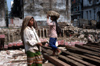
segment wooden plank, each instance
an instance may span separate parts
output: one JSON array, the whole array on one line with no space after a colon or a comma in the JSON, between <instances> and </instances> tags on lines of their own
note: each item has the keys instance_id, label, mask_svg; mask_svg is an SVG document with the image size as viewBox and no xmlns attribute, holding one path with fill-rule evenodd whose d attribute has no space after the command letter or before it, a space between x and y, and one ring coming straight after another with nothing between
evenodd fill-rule
<instances>
[{"instance_id":1,"label":"wooden plank","mask_svg":"<svg viewBox=\"0 0 100 66\"><path fill-rule=\"evenodd\" d=\"M70 65L56 58L52 56L49 56L49 55L45 53L44 56L45 59L49 60L49 61L57 66L70 66Z\"/></svg>"},{"instance_id":2,"label":"wooden plank","mask_svg":"<svg viewBox=\"0 0 100 66\"><path fill-rule=\"evenodd\" d=\"M95 59L100 60L100 57L90 55L86 54L84 55Z\"/></svg>"},{"instance_id":3,"label":"wooden plank","mask_svg":"<svg viewBox=\"0 0 100 66\"><path fill-rule=\"evenodd\" d=\"M86 46L78 45L76 44L75 46L79 48L80 48L92 51L96 52L100 52L99 50L96 50L92 48Z\"/></svg>"},{"instance_id":4,"label":"wooden plank","mask_svg":"<svg viewBox=\"0 0 100 66\"><path fill-rule=\"evenodd\" d=\"M85 66L85 65L75 61L69 58L62 55L59 55L59 58L65 61L71 65L74 66Z\"/></svg>"},{"instance_id":5,"label":"wooden plank","mask_svg":"<svg viewBox=\"0 0 100 66\"><path fill-rule=\"evenodd\" d=\"M95 47L91 45L90 46L86 45L82 45L88 47L89 47L98 51L99 49L100 51L100 48Z\"/></svg>"},{"instance_id":6,"label":"wooden plank","mask_svg":"<svg viewBox=\"0 0 100 66\"><path fill-rule=\"evenodd\" d=\"M49 47L42 46L43 48L47 49L51 49L53 48Z\"/></svg>"},{"instance_id":7,"label":"wooden plank","mask_svg":"<svg viewBox=\"0 0 100 66\"><path fill-rule=\"evenodd\" d=\"M81 49L76 47L66 46L67 50L77 52L81 54L84 54L85 53L97 56L99 56L97 52L89 51L90 50Z\"/></svg>"},{"instance_id":8,"label":"wooden plank","mask_svg":"<svg viewBox=\"0 0 100 66\"><path fill-rule=\"evenodd\" d=\"M14 61L10 61L13 63L25 62L27 62L27 60L18 60Z\"/></svg>"},{"instance_id":9,"label":"wooden plank","mask_svg":"<svg viewBox=\"0 0 100 66\"><path fill-rule=\"evenodd\" d=\"M46 53L50 55L52 54L52 51L50 51L47 49L42 48L42 52Z\"/></svg>"},{"instance_id":10,"label":"wooden plank","mask_svg":"<svg viewBox=\"0 0 100 66\"><path fill-rule=\"evenodd\" d=\"M56 66L54 64L50 63L44 63L46 64L42 64L42 66Z\"/></svg>"},{"instance_id":11,"label":"wooden plank","mask_svg":"<svg viewBox=\"0 0 100 66\"><path fill-rule=\"evenodd\" d=\"M76 54L76 53L69 52L69 53L72 53L73 55L77 55L78 56L81 57L84 62L85 60L83 60L83 59L89 60L86 62L91 63L92 62L92 64L94 63L95 64L96 63L96 64L100 64L100 60L97 60L97 59L91 58L92 57L84 56L84 55ZM68 51L65 51L68 52ZM90 62L90 61L92 61ZM79 59L79 58L78 59Z\"/></svg>"},{"instance_id":12,"label":"wooden plank","mask_svg":"<svg viewBox=\"0 0 100 66\"><path fill-rule=\"evenodd\" d=\"M79 62L82 63L87 66L96 66L92 64L87 62L74 57L69 55L70 56L66 56L69 58Z\"/></svg>"},{"instance_id":13,"label":"wooden plank","mask_svg":"<svg viewBox=\"0 0 100 66\"><path fill-rule=\"evenodd\" d=\"M72 53L68 51L63 51L62 49L62 52L66 55L70 55L76 58L81 59L82 59L79 55Z\"/></svg>"},{"instance_id":14,"label":"wooden plank","mask_svg":"<svg viewBox=\"0 0 100 66\"><path fill-rule=\"evenodd\" d=\"M93 47L100 48L100 45L98 44L94 44L90 43L92 44L86 44L86 46L92 46Z\"/></svg>"},{"instance_id":15,"label":"wooden plank","mask_svg":"<svg viewBox=\"0 0 100 66\"><path fill-rule=\"evenodd\" d=\"M100 60L94 59L93 58L81 55L78 55L87 60L89 60L93 63L98 64L96 65L100 65Z\"/></svg>"}]
</instances>

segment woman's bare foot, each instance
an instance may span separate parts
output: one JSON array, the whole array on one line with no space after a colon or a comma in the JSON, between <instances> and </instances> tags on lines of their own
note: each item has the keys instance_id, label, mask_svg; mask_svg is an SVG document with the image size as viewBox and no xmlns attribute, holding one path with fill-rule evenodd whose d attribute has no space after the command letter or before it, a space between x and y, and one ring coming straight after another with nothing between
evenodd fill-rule
<instances>
[{"instance_id":1,"label":"woman's bare foot","mask_svg":"<svg viewBox=\"0 0 100 66\"><path fill-rule=\"evenodd\" d=\"M58 53L59 56L62 52L61 49Z\"/></svg>"},{"instance_id":2,"label":"woman's bare foot","mask_svg":"<svg viewBox=\"0 0 100 66\"><path fill-rule=\"evenodd\" d=\"M61 50L57 49L58 53L57 52L58 55L61 54Z\"/></svg>"}]
</instances>

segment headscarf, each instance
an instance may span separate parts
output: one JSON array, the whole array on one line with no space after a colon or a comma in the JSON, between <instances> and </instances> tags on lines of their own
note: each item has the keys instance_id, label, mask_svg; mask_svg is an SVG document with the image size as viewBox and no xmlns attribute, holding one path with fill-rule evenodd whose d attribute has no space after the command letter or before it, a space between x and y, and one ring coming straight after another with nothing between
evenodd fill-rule
<instances>
[{"instance_id":1,"label":"headscarf","mask_svg":"<svg viewBox=\"0 0 100 66\"><path fill-rule=\"evenodd\" d=\"M28 26L28 22L29 22L31 18L34 18L31 16L26 16L23 21L21 29L21 39L24 45L24 37L23 34L24 36L24 31L27 26Z\"/></svg>"}]
</instances>

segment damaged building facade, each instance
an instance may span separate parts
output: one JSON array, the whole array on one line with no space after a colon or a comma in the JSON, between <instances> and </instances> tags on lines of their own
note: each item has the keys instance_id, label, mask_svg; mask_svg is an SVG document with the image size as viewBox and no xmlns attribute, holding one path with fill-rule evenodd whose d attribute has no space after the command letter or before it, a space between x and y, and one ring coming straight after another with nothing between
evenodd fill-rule
<instances>
[{"instance_id":1,"label":"damaged building facade","mask_svg":"<svg viewBox=\"0 0 100 66\"><path fill-rule=\"evenodd\" d=\"M46 20L46 15L47 11L54 10L60 13L60 17L58 21L59 22L70 22L71 20L71 15L70 17L71 13L71 0L25 0L24 3L24 17L29 15L33 16L36 20L37 21L45 22Z\"/></svg>"},{"instance_id":2,"label":"damaged building facade","mask_svg":"<svg viewBox=\"0 0 100 66\"><path fill-rule=\"evenodd\" d=\"M100 21L100 0L71 0L71 5L72 3L71 8L71 14L72 20L77 19L81 19L92 20L96 20L97 22Z\"/></svg>"},{"instance_id":3,"label":"damaged building facade","mask_svg":"<svg viewBox=\"0 0 100 66\"><path fill-rule=\"evenodd\" d=\"M83 19L94 20L98 21L96 22L100 21L100 0L83 0Z\"/></svg>"},{"instance_id":4,"label":"damaged building facade","mask_svg":"<svg viewBox=\"0 0 100 66\"><path fill-rule=\"evenodd\" d=\"M72 20L76 19L83 18L83 10L82 12L83 6L83 0L71 0L71 16Z\"/></svg>"},{"instance_id":5,"label":"damaged building facade","mask_svg":"<svg viewBox=\"0 0 100 66\"><path fill-rule=\"evenodd\" d=\"M71 0L71 5L72 3L71 8L71 16L73 25L77 27L87 28L91 29L89 28L94 28L94 29L98 28L96 24L100 21L100 0Z\"/></svg>"},{"instance_id":6,"label":"damaged building facade","mask_svg":"<svg viewBox=\"0 0 100 66\"><path fill-rule=\"evenodd\" d=\"M5 17L5 0L0 0L0 27L5 27L6 26Z\"/></svg>"}]
</instances>

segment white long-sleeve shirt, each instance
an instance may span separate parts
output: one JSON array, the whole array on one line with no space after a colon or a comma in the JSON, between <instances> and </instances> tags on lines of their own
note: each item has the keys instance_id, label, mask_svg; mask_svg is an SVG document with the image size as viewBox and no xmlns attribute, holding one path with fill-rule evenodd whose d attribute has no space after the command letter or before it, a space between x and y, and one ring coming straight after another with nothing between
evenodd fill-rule
<instances>
[{"instance_id":1,"label":"white long-sleeve shirt","mask_svg":"<svg viewBox=\"0 0 100 66\"><path fill-rule=\"evenodd\" d=\"M24 31L24 38L25 50L28 51L35 52L41 49L40 47L38 48L36 44L39 43L40 43L40 41L35 29L33 27L31 28L27 26Z\"/></svg>"}]
</instances>

